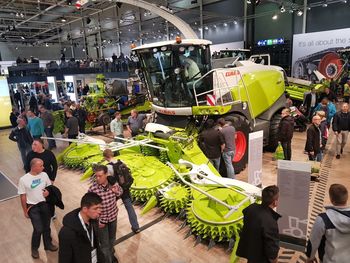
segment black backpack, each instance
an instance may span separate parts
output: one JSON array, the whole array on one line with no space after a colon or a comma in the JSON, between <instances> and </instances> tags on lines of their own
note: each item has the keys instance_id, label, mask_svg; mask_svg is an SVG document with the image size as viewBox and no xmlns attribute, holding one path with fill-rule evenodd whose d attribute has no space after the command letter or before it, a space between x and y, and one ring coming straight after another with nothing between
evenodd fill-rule
<instances>
[{"instance_id":1,"label":"black backpack","mask_svg":"<svg viewBox=\"0 0 350 263\"><path fill-rule=\"evenodd\" d=\"M134 180L129 169L126 164L119 160L115 163L112 162L108 164L113 166L114 175L112 176L108 176L108 180L111 185L115 184L116 182L124 189L122 190L126 190L130 188Z\"/></svg>"}]
</instances>

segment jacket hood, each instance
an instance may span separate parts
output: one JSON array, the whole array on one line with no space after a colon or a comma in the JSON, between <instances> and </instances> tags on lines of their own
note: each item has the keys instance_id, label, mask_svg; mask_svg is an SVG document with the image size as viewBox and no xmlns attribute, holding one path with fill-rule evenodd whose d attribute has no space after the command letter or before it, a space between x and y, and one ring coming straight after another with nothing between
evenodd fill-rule
<instances>
[{"instance_id":1,"label":"jacket hood","mask_svg":"<svg viewBox=\"0 0 350 263\"><path fill-rule=\"evenodd\" d=\"M79 232L83 234L85 233L85 231L82 226L80 219L79 221L78 213L80 212L80 208L78 208L70 212L63 217L63 225L66 227L70 228L76 232Z\"/></svg>"},{"instance_id":2,"label":"jacket hood","mask_svg":"<svg viewBox=\"0 0 350 263\"><path fill-rule=\"evenodd\" d=\"M285 116L284 118L283 116L283 120L291 122L294 122L294 120L292 116Z\"/></svg>"},{"instance_id":3,"label":"jacket hood","mask_svg":"<svg viewBox=\"0 0 350 263\"><path fill-rule=\"evenodd\" d=\"M337 230L344 234L350 234L350 207L340 207L328 206L330 207L326 207L326 213L330 220L333 224Z\"/></svg>"}]
</instances>

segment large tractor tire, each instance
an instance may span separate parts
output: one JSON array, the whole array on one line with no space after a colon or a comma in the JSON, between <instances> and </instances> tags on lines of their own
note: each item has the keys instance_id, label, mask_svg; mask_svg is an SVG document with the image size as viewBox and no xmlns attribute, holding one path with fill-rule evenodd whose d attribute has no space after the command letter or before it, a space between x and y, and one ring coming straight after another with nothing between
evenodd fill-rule
<instances>
[{"instance_id":1,"label":"large tractor tire","mask_svg":"<svg viewBox=\"0 0 350 263\"><path fill-rule=\"evenodd\" d=\"M236 137L235 141L236 149L235 155L233 160L233 164L235 172L235 174L238 174L245 169L246 166L248 161L248 144L250 128L249 122L245 117L238 115L234 115L236 116L227 116L224 120L231 122L233 126L236 130ZM220 169L225 176L226 171L225 167L222 169ZM224 167L224 163L222 159L221 163Z\"/></svg>"},{"instance_id":2,"label":"large tractor tire","mask_svg":"<svg viewBox=\"0 0 350 263\"><path fill-rule=\"evenodd\" d=\"M278 112L274 114L270 121L269 138L269 142L267 146L265 148L266 151L273 152L275 151L278 145L278 135L279 125L282 118L280 113Z\"/></svg>"}]
</instances>

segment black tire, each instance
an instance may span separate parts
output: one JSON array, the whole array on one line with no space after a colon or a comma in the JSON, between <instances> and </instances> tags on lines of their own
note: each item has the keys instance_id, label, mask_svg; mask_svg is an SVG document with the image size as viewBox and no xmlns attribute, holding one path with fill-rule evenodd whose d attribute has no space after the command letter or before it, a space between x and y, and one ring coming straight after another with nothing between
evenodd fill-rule
<instances>
[{"instance_id":1,"label":"black tire","mask_svg":"<svg viewBox=\"0 0 350 263\"><path fill-rule=\"evenodd\" d=\"M106 125L110 124L111 120L111 118L108 113L101 113L98 118L99 124L102 125Z\"/></svg>"},{"instance_id":2,"label":"black tire","mask_svg":"<svg viewBox=\"0 0 350 263\"><path fill-rule=\"evenodd\" d=\"M282 118L280 113L278 112L274 114L275 115L271 118L270 122L269 137L269 141L267 146L265 146L265 150L269 152L275 152L276 149L278 145L278 137L279 125Z\"/></svg>"},{"instance_id":3,"label":"black tire","mask_svg":"<svg viewBox=\"0 0 350 263\"><path fill-rule=\"evenodd\" d=\"M246 143L244 153L238 151L241 149L238 149L236 144L236 150L235 157L236 159L239 155L240 157L238 161L233 161L234 171L235 169L235 174L238 174L245 169L246 166L248 161L248 148L249 136L250 128L249 121L244 117L240 115L236 115L232 116L233 115L225 117L225 120L231 122L231 123L236 130L236 135L239 131L241 133L240 134L244 136L245 142ZM223 159L221 162L220 169L220 173L224 176L226 175L226 171Z\"/></svg>"}]
</instances>

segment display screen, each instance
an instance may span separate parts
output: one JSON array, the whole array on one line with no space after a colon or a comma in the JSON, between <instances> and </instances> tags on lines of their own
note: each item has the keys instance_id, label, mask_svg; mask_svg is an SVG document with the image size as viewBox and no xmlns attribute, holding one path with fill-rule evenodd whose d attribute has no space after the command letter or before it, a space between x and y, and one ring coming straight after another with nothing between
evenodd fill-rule
<instances>
[{"instance_id":1,"label":"display screen","mask_svg":"<svg viewBox=\"0 0 350 263\"><path fill-rule=\"evenodd\" d=\"M0 112L1 110L0 119L0 127L6 127L11 125L9 118L12 108L11 101L9 93L9 89L7 79L6 77L1 77L0 75Z\"/></svg>"}]
</instances>

